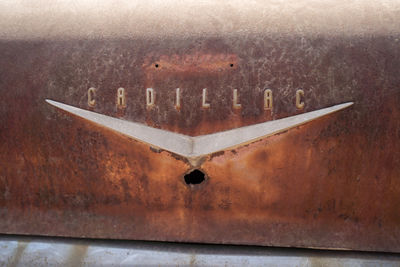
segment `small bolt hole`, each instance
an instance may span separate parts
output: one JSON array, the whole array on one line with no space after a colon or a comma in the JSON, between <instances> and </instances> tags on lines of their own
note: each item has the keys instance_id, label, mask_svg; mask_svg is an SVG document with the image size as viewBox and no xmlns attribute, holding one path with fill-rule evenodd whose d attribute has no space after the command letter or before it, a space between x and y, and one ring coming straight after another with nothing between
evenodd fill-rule
<instances>
[{"instance_id":1,"label":"small bolt hole","mask_svg":"<svg viewBox=\"0 0 400 267\"><path fill-rule=\"evenodd\" d=\"M233 67L235 65L231 63L230 66L231 67Z\"/></svg>"},{"instance_id":2,"label":"small bolt hole","mask_svg":"<svg viewBox=\"0 0 400 267\"><path fill-rule=\"evenodd\" d=\"M155 67L158 68L159 66L159 64L155 64Z\"/></svg>"},{"instance_id":3,"label":"small bolt hole","mask_svg":"<svg viewBox=\"0 0 400 267\"><path fill-rule=\"evenodd\" d=\"M189 185L193 184L194 185L202 183L205 179L205 174L201 171L196 169L185 175L184 176L185 183Z\"/></svg>"}]
</instances>

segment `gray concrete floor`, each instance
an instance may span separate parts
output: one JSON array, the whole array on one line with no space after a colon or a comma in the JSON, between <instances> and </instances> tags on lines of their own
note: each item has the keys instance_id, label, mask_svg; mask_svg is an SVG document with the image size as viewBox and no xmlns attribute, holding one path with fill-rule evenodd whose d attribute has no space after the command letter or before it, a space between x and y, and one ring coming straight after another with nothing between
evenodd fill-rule
<instances>
[{"instance_id":1,"label":"gray concrete floor","mask_svg":"<svg viewBox=\"0 0 400 267\"><path fill-rule=\"evenodd\" d=\"M400 254L347 251L333 251L308 249L263 247L253 246L236 246L216 245L169 243L157 242L78 239L22 236L8 235L0 235L0 266L314 266L400 266Z\"/></svg>"}]
</instances>

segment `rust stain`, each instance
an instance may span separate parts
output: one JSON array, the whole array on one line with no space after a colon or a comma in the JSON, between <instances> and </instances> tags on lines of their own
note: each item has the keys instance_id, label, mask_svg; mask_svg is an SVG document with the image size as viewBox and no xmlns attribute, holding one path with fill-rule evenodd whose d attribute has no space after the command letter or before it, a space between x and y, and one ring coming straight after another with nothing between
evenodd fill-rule
<instances>
[{"instance_id":1,"label":"rust stain","mask_svg":"<svg viewBox=\"0 0 400 267\"><path fill-rule=\"evenodd\" d=\"M186 75L194 75L197 73L207 73L212 75L212 73L230 70L235 70L237 67L238 59L237 55L231 54L221 54L193 53L195 54L173 55L160 55L156 61L154 56L147 56L144 60L143 68L147 76L148 74L156 75L162 72L170 74L175 73L182 73Z\"/></svg>"},{"instance_id":2,"label":"rust stain","mask_svg":"<svg viewBox=\"0 0 400 267\"><path fill-rule=\"evenodd\" d=\"M67 262L66 261L65 266L77 267L85 265L84 264L84 260L87 253L88 247L88 245L80 245L76 244L72 246L70 254L69 254Z\"/></svg>"},{"instance_id":3,"label":"rust stain","mask_svg":"<svg viewBox=\"0 0 400 267\"><path fill-rule=\"evenodd\" d=\"M18 244L14 254L10 261L8 262L7 266L9 267L13 267L18 266L19 263L23 253L28 245L30 243L28 242L24 242L18 241Z\"/></svg>"},{"instance_id":4,"label":"rust stain","mask_svg":"<svg viewBox=\"0 0 400 267\"><path fill-rule=\"evenodd\" d=\"M189 266L196 266L196 260L197 262L196 255L197 254L192 254L190 257L190 261Z\"/></svg>"}]
</instances>

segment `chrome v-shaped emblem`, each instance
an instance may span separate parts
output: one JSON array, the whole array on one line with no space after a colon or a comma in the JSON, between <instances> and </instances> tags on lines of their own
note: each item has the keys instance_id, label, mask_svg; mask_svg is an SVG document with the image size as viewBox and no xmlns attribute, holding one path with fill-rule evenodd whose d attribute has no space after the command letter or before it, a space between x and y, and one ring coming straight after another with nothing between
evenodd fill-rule
<instances>
[{"instance_id":1,"label":"chrome v-shaped emblem","mask_svg":"<svg viewBox=\"0 0 400 267\"><path fill-rule=\"evenodd\" d=\"M303 124L324 116L351 106L354 102L349 102L318 110L275 120L215 133L193 137L147 126L143 124L128 121L104 115L75 107L47 99L46 102L58 108L90 121L113 130L137 140L148 144L153 147L155 147L175 153L184 157L191 161L202 157L212 153L244 145Z\"/></svg>"}]
</instances>

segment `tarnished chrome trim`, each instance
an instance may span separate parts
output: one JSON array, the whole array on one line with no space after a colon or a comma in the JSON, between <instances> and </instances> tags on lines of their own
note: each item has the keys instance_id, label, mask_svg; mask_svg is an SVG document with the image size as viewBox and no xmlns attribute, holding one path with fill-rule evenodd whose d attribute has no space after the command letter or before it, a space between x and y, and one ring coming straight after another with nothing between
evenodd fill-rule
<instances>
[{"instance_id":1,"label":"tarnished chrome trim","mask_svg":"<svg viewBox=\"0 0 400 267\"><path fill-rule=\"evenodd\" d=\"M296 115L281 119L275 120L211 134L193 137L147 126L143 124L128 121L104 115L94 112L78 108L51 100L46 100L46 102L58 108L90 121L113 130L137 140L148 144L177 154L189 158L194 158L210 154L216 152L250 143L261 139L287 130L351 106L353 102L344 103L330 107Z\"/></svg>"}]
</instances>

